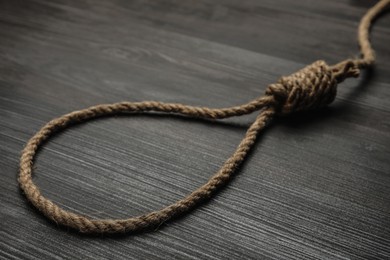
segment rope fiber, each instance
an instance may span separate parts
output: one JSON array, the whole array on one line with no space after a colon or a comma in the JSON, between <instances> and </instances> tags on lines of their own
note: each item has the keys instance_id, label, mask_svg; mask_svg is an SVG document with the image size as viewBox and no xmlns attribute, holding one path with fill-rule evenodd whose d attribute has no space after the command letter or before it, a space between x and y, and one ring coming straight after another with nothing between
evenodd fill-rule
<instances>
[{"instance_id":1,"label":"rope fiber","mask_svg":"<svg viewBox=\"0 0 390 260\"><path fill-rule=\"evenodd\" d=\"M245 159L260 131L264 129L274 116L291 114L291 113L319 108L329 104L336 98L337 85L347 78L359 76L360 70L372 66L375 60L374 52L369 41L369 31L374 19L390 4L390 0L381 0L365 14L360 23L358 31L358 41L360 46L361 58L348 59L329 67L324 61L317 61L312 64L289 76L283 77L276 83L268 86L265 95L242 105L218 109L203 107L190 106L174 103L165 103L152 101L138 102L123 102L111 104L103 104L72 112L50 121L39 130L27 143L20 158L20 169L18 181L28 200L48 218L57 224L77 230L84 233L112 233L141 231L158 227L166 221L174 217L187 212L211 197L219 188L227 184L236 170ZM259 111L259 115L251 125L234 153L212 177L203 185L182 199L162 209L140 216L123 219L93 219L87 216L79 215L63 209L42 195L39 189L34 183L32 178L34 158L39 147L51 136L56 132L76 123L83 122L101 116L112 115L120 113L138 113L150 111L179 114L194 118L219 119L244 115Z\"/></svg>"}]
</instances>

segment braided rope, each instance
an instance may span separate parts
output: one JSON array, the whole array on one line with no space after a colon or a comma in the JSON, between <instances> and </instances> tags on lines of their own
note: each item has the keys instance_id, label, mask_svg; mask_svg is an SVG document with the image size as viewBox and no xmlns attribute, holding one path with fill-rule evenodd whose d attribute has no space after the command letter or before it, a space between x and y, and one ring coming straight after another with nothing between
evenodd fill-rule
<instances>
[{"instance_id":1,"label":"braided rope","mask_svg":"<svg viewBox=\"0 0 390 260\"><path fill-rule=\"evenodd\" d=\"M214 109L206 107L198 107L172 103L165 103L152 101L138 102L124 102L112 104L103 104L70 113L50 121L29 140L22 153L20 161L20 171L18 181L28 200L47 217L58 224L72 228L85 233L110 233L139 231L155 227L174 217L186 212L208 199L221 187L228 183L235 171L240 165L255 142L257 136L266 126L275 115L287 115L297 111L302 111L322 107L331 103L336 98L337 84L349 77L357 77L361 69L374 64L374 52L369 41L369 30L373 20L386 6L390 4L390 0L382 0L367 12L361 21L359 28L358 38L361 49L362 58L346 60L330 67L323 61L318 61L287 77L282 77L277 83L269 85L264 95L243 105L219 109ZM184 198L162 209L141 216L124 219L93 219L64 210L50 200L44 197L32 179L32 173L34 157L39 147L46 140L56 132L65 128L74 123L81 122L104 115L111 115L122 113L146 112L149 111L180 114L191 117L213 119L220 119L248 114L257 111L261 111L249 128L233 155L224 163L220 170L203 185Z\"/></svg>"}]
</instances>

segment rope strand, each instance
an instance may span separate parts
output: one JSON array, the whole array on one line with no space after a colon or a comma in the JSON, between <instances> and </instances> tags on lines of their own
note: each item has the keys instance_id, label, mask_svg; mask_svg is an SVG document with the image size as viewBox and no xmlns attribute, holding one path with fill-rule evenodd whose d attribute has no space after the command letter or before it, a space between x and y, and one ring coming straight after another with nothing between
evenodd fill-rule
<instances>
[{"instance_id":1,"label":"rope strand","mask_svg":"<svg viewBox=\"0 0 390 260\"><path fill-rule=\"evenodd\" d=\"M112 104L103 104L70 113L50 121L44 126L30 139L22 152L20 163L20 169L18 181L28 200L47 217L58 224L72 228L85 233L110 233L139 231L157 227L166 221L180 214L187 212L209 198L221 187L228 183L235 171L239 167L254 144L259 132L263 130L275 115L287 115L294 112L318 108L328 105L336 98L337 84L350 77L358 77L361 69L371 66L375 60L374 52L369 41L369 30L374 19L390 4L390 0L382 0L369 10L361 20L358 32L358 40L360 45L362 58L345 60L333 66L329 66L323 61L318 61L287 77L283 77L276 83L268 86L265 95L242 105L219 109L190 106L173 103L165 103L152 101L138 102L124 102ZM38 149L50 136L74 123L83 122L96 117L121 113L136 113L150 111L179 114L191 117L213 119L220 119L249 114L257 111L261 111L249 128L233 155L224 163L220 170L203 185L184 198L162 209L141 216L124 219L94 219L67 211L63 209L42 195L39 189L32 180L32 173L34 158Z\"/></svg>"}]
</instances>

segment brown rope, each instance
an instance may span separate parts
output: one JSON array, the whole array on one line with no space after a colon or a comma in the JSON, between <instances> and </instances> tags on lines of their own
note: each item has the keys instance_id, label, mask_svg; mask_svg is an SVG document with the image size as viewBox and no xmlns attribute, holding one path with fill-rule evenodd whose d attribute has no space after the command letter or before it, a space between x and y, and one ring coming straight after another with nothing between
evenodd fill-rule
<instances>
[{"instance_id":1,"label":"brown rope","mask_svg":"<svg viewBox=\"0 0 390 260\"><path fill-rule=\"evenodd\" d=\"M350 77L357 77L361 69L373 64L375 59L373 50L369 41L369 30L373 20L389 4L390 0L382 0L369 10L360 22L358 36L362 57L358 59L351 59L343 61L333 66L329 66L323 61L318 61L287 77L283 77L276 83L269 86L266 91L265 95L243 105L219 109L189 106L180 104L150 101L130 103L126 102L99 105L70 113L50 121L31 138L24 149L20 161L19 184L29 201L47 217L58 224L65 226L87 233L110 233L139 231L158 226L164 222L180 214L187 212L203 201L207 200L216 192L218 188L228 183L237 167L243 162L248 152L254 144L258 134L275 115L287 115L294 112L318 108L329 104L335 99L337 84ZM64 210L50 200L44 197L32 179L32 173L34 157L39 147L46 140L57 131L65 128L74 123L81 122L101 116L122 113L146 112L153 111L168 113L182 114L190 117L214 119L219 119L248 114L257 111L261 111L249 128L233 155L224 163L220 170L203 185L184 198L165 208L141 216L124 219L94 219Z\"/></svg>"}]
</instances>

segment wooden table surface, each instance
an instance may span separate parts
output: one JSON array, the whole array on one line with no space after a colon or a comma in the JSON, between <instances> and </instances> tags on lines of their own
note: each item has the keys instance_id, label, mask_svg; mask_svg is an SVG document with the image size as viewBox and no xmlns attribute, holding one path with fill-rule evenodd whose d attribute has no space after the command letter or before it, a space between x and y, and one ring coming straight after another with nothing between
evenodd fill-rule
<instances>
[{"instance_id":1,"label":"wooden table surface","mask_svg":"<svg viewBox=\"0 0 390 260\"><path fill-rule=\"evenodd\" d=\"M372 39L377 55L377 66L357 79L351 79L340 85L337 99L328 109L277 119L260 137L250 156L231 183L207 203L188 214L147 233L111 237L82 235L51 223L29 204L17 185L18 164L20 153L28 139L47 121L66 113L100 103L152 100L216 107L239 105L263 94L267 85L318 59L325 59L330 65L358 54L356 32L359 19L374 2L366 0L297 1L213 0L182 1L178 0L114 0L30 1L0 0L0 259L309 259L390 259L390 15L381 17L373 30ZM256 115L211 122L154 114L120 116L94 120L59 133L41 149L36 161L34 180L46 196L66 209L98 218L126 218L159 209L183 197L208 180L232 153Z\"/></svg>"}]
</instances>

